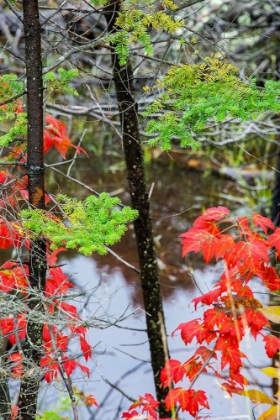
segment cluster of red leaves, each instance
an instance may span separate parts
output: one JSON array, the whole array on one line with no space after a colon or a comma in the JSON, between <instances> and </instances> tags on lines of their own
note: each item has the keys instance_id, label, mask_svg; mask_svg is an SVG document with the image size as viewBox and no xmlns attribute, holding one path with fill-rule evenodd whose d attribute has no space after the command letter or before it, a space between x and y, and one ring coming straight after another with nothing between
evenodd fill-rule
<instances>
[{"instance_id":1,"label":"cluster of red leaves","mask_svg":"<svg viewBox=\"0 0 280 420\"><path fill-rule=\"evenodd\" d=\"M69 147L75 148L80 155L80 151L87 155L86 151L82 148L73 144L67 135L67 130L65 125L60 121L47 113L46 118L46 124L44 132L44 154L54 146L64 160ZM27 189L27 177L23 171L21 177L16 177L7 169L0 171L0 184L4 185L5 189L3 189L4 192L0 198L0 207L4 207L8 205L15 207L17 201L23 199L28 200L29 195ZM7 162L18 160L21 164L26 163L26 142L15 145L6 158ZM19 103L16 108L17 113L22 112ZM47 203L51 200L46 193L45 196L45 202Z\"/></svg>"},{"instance_id":2,"label":"cluster of red leaves","mask_svg":"<svg viewBox=\"0 0 280 420\"><path fill-rule=\"evenodd\" d=\"M86 361L92 356L92 349L86 338L87 328L83 326L76 307L65 302L65 298L70 288L75 287L63 272L61 268L56 265L58 252L65 251L64 247L52 252L48 252L47 257L48 267L45 290L45 295L48 299L48 303L44 304L45 312L53 315L58 314L64 321L65 326L61 329L46 322L44 326L42 335L44 355L41 359L41 365L45 380L49 382L62 373L70 376L77 367L89 376L90 372L88 368L69 355L69 344L71 340L79 340L81 352ZM29 278L29 268L28 261L15 262L7 260L0 268L0 290L5 293L21 294L23 300L28 300ZM28 199L27 178L23 170L21 177L17 178L8 170L0 170L0 183L3 187L0 202L0 208L7 209L12 206L16 212L19 208L18 201L22 199ZM74 147L77 151L87 153L81 148L73 145L67 136L65 124L47 114L44 135L44 153L54 146L64 159L69 147ZM9 222L4 216L0 221L0 249L6 249L10 247L19 249L23 244L28 250L29 241L18 222ZM17 317L11 316L0 319L0 328L3 335L14 345L21 343L26 339L26 326L27 322L25 313L21 313ZM22 352L14 352L8 356L11 366L11 378L18 379L23 375ZM26 155L25 146L16 145L6 158L8 162L15 159L26 162ZM93 396L85 393L83 400L86 405L98 405ZM13 419L17 416L17 407L13 407L12 414ZM19 105L14 109L15 113L23 112ZM50 198L46 196L46 203Z\"/></svg>"},{"instance_id":3,"label":"cluster of red leaves","mask_svg":"<svg viewBox=\"0 0 280 420\"><path fill-rule=\"evenodd\" d=\"M78 338L81 351L87 361L91 357L92 353L91 347L87 341L86 337L87 329L81 325L81 320L78 314L76 307L67 303L59 298L66 295L68 291L73 285L69 280L60 267L55 267L58 252L65 251L61 248L48 255L48 265L52 267L48 271L45 293L48 298L49 303L45 310L51 314L58 313L62 314L66 324L66 328L61 332L56 326L45 324L43 328L43 346L45 355L41 360L41 365L44 369L44 376L47 382L51 381L60 373L62 368L57 361L57 350L60 354L65 354L61 359L64 371L69 377L76 367L78 367L89 376L89 369L67 355L70 340ZM0 289L6 293L15 292L19 292L28 299L28 265L22 264L7 262L0 267ZM19 314L16 320L13 316L0 319L0 327L4 336L7 337L12 345L25 339L26 335L26 318L24 314ZM13 371L14 376L21 376L22 369L21 365L22 361L20 352L16 352L10 356L10 360L14 362Z\"/></svg>"},{"instance_id":4,"label":"cluster of red leaves","mask_svg":"<svg viewBox=\"0 0 280 420\"><path fill-rule=\"evenodd\" d=\"M242 391L248 382L241 371L246 356L240 349L240 344L247 328L255 339L260 336L264 343L266 352L268 357L273 357L280 348L280 340L273 335L269 334L270 324L266 317L258 310L262 305L254 296L253 292L248 283L253 278L259 278L268 289L272 291L280 289L280 279L274 268L269 265L269 252L273 247L280 256L280 228L275 229L271 220L255 213L252 218L244 217L230 218L228 209L224 207L206 209L203 215L197 218L192 226L186 233L182 234L183 256L191 252L203 252L205 262L209 263L214 257L216 260L223 259L225 268L219 280L211 291L192 300L196 310L199 303L209 307L201 317L179 325L173 332L180 331L181 337L186 346L195 340L198 346L193 356L183 363L174 359L170 359L160 373L160 379L163 387L169 387L170 389L165 400L166 410L176 410L176 407L196 417L202 407L209 408L207 397L203 391L178 387L170 388L186 378L192 383L196 377L202 373L211 371L221 382L221 387L230 393ZM137 404L131 406L128 413L124 413L123 418L134 418L139 413L133 408L143 405L142 413L147 412L151 419L159 419L154 411L148 411L148 400L141 397ZM268 229L274 232L269 236ZM228 376L224 375L227 368Z\"/></svg>"},{"instance_id":5,"label":"cluster of red leaves","mask_svg":"<svg viewBox=\"0 0 280 420\"><path fill-rule=\"evenodd\" d=\"M69 147L74 147L78 153L82 152L87 155L86 151L82 148L73 144L70 140L66 133L67 130L65 125L60 121L47 113L46 118L46 124L44 132L44 153L46 153L53 145L64 159L65 159Z\"/></svg>"},{"instance_id":6,"label":"cluster of red leaves","mask_svg":"<svg viewBox=\"0 0 280 420\"><path fill-rule=\"evenodd\" d=\"M10 100L10 98L14 96L14 92L12 88L8 82L1 76L0 77L0 102L2 103ZM20 100L13 100L15 101L11 101L6 104L0 106L0 112L8 112L6 111L12 112L16 114L22 112L22 101Z\"/></svg>"}]
</instances>

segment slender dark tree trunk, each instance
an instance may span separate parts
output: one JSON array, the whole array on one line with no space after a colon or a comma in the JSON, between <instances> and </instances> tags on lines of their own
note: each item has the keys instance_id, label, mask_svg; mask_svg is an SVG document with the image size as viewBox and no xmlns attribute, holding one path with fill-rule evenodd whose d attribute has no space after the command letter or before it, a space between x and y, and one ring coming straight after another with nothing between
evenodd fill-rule
<instances>
[{"instance_id":1,"label":"slender dark tree trunk","mask_svg":"<svg viewBox=\"0 0 280 420\"><path fill-rule=\"evenodd\" d=\"M27 89L27 116L28 122L27 145L27 166L29 197L31 207L39 209L45 209L44 188L44 166L43 143L43 90L41 48L41 28L39 20L38 0L23 0L23 19L24 25ZM39 293L44 290L46 273L46 247L44 241L39 238L31 243L29 264L30 272L29 276L30 290L28 304L30 310L27 325L27 339L23 348L24 366L23 378L21 384L19 399L19 419L24 420L31 420L35 419L38 395L41 377L40 368L40 360L42 353L42 326L32 311L42 311L42 306Z\"/></svg>"},{"instance_id":2,"label":"slender dark tree trunk","mask_svg":"<svg viewBox=\"0 0 280 420\"><path fill-rule=\"evenodd\" d=\"M171 417L169 412L166 411L163 401L168 391L160 386L159 374L169 356L166 340L165 327L161 293L160 289L158 269L156 259L152 226L149 214L149 200L146 186L143 154L139 131L137 107L133 97L133 72L131 64L128 62L125 66L121 66L115 53L112 53L113 70L122 129L122 138L126 164L128 184L131 197L132 208L138 210L139 216L134 223L134 227L136 238L141 275L141 281L146 315L147 331L150 347L151 360L156 390L157 398L160 403L159 409L161 418L166 417ZM112 33L116 31L114 26L120 7L120 1L111 0L108 5L105 14L107 22L108 32Z\"/></svg>"}]
</instances>

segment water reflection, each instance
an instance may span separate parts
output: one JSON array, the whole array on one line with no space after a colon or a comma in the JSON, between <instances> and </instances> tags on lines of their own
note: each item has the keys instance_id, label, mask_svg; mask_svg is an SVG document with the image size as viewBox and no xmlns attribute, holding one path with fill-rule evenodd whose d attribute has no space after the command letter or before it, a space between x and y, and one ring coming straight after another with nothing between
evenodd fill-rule
<instances>
[{"instance_id":1,"label":"water reflection","mask_svg":"<svg viewBox=\"0 0 280 420\"><path fill-rule=\"evenodd\" d=\"M92 418L85 414L85 418L108 420L121 419L121 407L127 409L130 403L120 392L134 399L146 392L154 393L152 374L148 361L150 356L145 331L145 319L143 311L141 288L138 275L110 254L104 257L94 256L87 258L68 253L63 256L63 262L68 261L67 270L69 274L76 272L74 279L77 284L88 291L91 297L84 311L84 317L89 316L93 312L103 327L117 321L117 325L104 330L90 329L90 340L93 345L100 342L95 351L95 361L92 365L93 373L92 382L83 384L88 392L93 392L101 404L101 408L92 410ZM189 271L193 269L196 278L203 290L207 290L218 275L216 266L205 267L200 256L193 255L182 261L179 235L187 230L203 208L220 205L224 205L232 208L232 200L228 199L235 186L230 181L221 179L216 176L203 177L198 172L185 170L177 166L175 162L163 156L147 165L147 185L151 190L151 210L164 304L168 335L181 323L197 316L189 306L189 302L198 292ZM99 164L89 166L82 157L72 175L95 190L111 192L119 191L119 195L123 202L129 205L129 195L126 189L126 176L124 171L104 172ZM209 396L213 415L228 415L235 412L241 414L247 412L245 399L237 397L238 403L227 400L213 378L201 376L197 384L207 391ZM120 243L111 248L120 256L134 266L138 267L137 254L132 224ZM172 341L169 336L171 355L184 362L191 354L193 349L186 349L178 336ZM66 192L83 198L87 193L70 181ZM57 185L65 185L62 179L56 178ZM109 387L108 382L116 385L117 389ZM189 419L189 415L183 415L182 419ZM127 319L121 321L122 316Z\"/></svg>"},{"instance_id":2,"label":"water reflection","mask_svg":"<svg viewBox=\"0 0 280 420\"><path fill-rule=\"evenodd\" d=\"M94 347L94 357L90 364L92 374L89 380L76 373L75 385L89 393L94 394L101 407L84 409L82 413L84 420L117 420L121 418L121 411L127 409L131 403L126 396L135 399L146 392L154 393L152 374L149 363L149 352L145 328L141 289L138 275L111 255L86 257L80 256L72 251L61 255L60 262L67 263L65 270L77 286L87 293L76 302L84 319L88 318L92 326L89 333L89 341ZM205 266L201 257L193 254L184 261L181 257L181 251L179 235L187 230L204 208L221 205L234 209L240 208L239 199L234 200L234 185L231 181L212 175L205 177L194 171L186 171L165 155L147 164L147 184L151 191L151 210L164 304L170 348L172 357L184 361L192 354L193 348L185 348L178 335L172 340L169 335L179 324L199 316L193 313L193 308L189 306L191 299L199 294L190 272L191 269L199 286L205 293L218 278L222 267L214 265ZM71 173L72 177L100 192L104 191L118 194L124 203L129 205L129 197L126 184L126 176L124 170L104 171L104 167L114 167L114 161L104 159L101 166L100 160L91 155L89 161L83 156L78 160ZM251 419L252 407L244 397L236 397L232 400L227 399L216 382L214 377L201 375L196 384L196 389L203 388L210 398L211 414L215 416L248 415ZM48 186L52 193L62 192L82 199L89 194L87 190L48 169L47 174ZM138 267L137 254L132 223L122 241L111 248L120 256L134 266ZM49 408L54 398L54 388L58 396L59 384L55 383L47 393L42 393L42 409ZM265 363L266 358L258 342L253 345L253 352L257 351L259 364ZM248 339L244 344L250 346L244 352L252 352L252 342ZM190 419L189 415L182 415L182 419ZM2 252L1 259L6 256Z\"/></svg>"}]
</instances>

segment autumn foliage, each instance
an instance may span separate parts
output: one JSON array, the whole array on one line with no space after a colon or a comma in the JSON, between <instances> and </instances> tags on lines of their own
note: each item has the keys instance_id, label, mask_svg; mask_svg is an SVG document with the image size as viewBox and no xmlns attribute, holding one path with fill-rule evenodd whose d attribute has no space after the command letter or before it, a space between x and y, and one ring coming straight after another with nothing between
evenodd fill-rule
<instances>
[{"instance_id":1,"label":"autumn foliage","mask_svg":"<svg viewBox=\"0 0 280 420\"><path fill-rule=\"evenodd\" d=\"M249 383L242 370L247 356L240 349L240 344L247 330L256 340L257 336L262 340L267 356L272 359L280 349L280 339L271 333L270 323L262 304L254 295L250 281L255 278L270 291L274 292L280 289L280 278L269 260L273 254L280 255L280 228L276 229L270 219L254 213L252 217L230 217L230 210L224 207L214 207L206 210L201 216L197 218L189 230L181 235L183 257L192 252L202 252L205 263L222 260L224 269L212 290L193 299L194 310L201 304L205 307L203 315L188 322L181 323L172 333L172 338L178 331L185 345L196 344L195 353L184 362L174 359L168 360L160 373L161 386L169 390L164 402L168 411L172 412L172 419L176 419L180 410L188 413L195 418L204 414L203 410L210 408L207 396L203 390L195 389L195 383L200 374L212 373L220 382L221 388L230 394L247 395L253 402L270 403L272 414L278 412L279 407L275 400L255 390L245 390ZM46 316L43 328L43 355L41 359L42 377L49 383L59 375L69 378L76 368L89 376L89 369L70 354L70 341L77 340L82 354L86 362L92 355L92 349L87 340L87 331L74 305L67 303L67 294L75 287L57 264L57 256L64 248L51 251L48 243L47 260L48 268L43 305ZM19 201L28 200L27 179L25 171L26 153L24 143L13 146L6 157L7 169L0 171L0 182L3 192L0 198L0 207L3 211L0 221L0 249L12 248L19 250L23 247L29 249L30 241L20 222L5 215L15 213L20 209ZM0 328L2 334L16 350L7 355L11 366L10 378L17 380L23 376L22 352L18 350L20 343L26 339L26 327L28 320L27 310L22 310L16 315L11 315L0 319ZM29 299L29 262L24 260L8 260L0 268L0 293L20 295L22 304ZM82 148L73 145L67 135L66 128L62 122L50 115L46 115L46 124L44 134L44 152L47 153L53 146L64 160L69 147L75 148L77 153L85 152ZM127 412L121 416L126 419L135 419L158 420L158 403L151 394L147 393L130 406ZM63 322L63 328L47 321L58 314ZM83 400L86 405L98 404L92 395L84 395ZM16 176L9 166L15 159L19 166L19 172ZM176 385L185 379L190 384L186 387ZM12 112L22 113L20 102ZM277 377L277 372L270 371L271 377ZM45 199L47 203L51 199L46 193ZM15 406L12 413L18 412Z\"/></svg>"},{"instance_id":2,"label":"autumn foliage","mask_svg":"<svg viewBox=\"0 0 280 420\"><path fill-rule=\"evenodd\" d=\"M247 357L240 349L240 344L247 330L254 338L261 337L267 356L271 358L280 350L280 339L272 335L270 323L265 315L263 305L254 295L250 280L257 279L273 293L280 288L280 279L274 267L270 265L270 257L272 253L280 254L280 228L276 229L270 219L254 213L252 217L230 217L230 210L221 206L214 208L209 208L198 218L187 232L182 234L182 255L184 256L192 252L202 252L206 263L212 260L223 260L224 269L219 279L212 290L192 300L195 309L200 305L206 306L203 315L188 322L182 323L173 331L172 338L177 331L186 346L193 342L197 347L193 355L183 363L178 360L170 359L160 373L162 387L170 387L165 402L166 408L174 413L174 419L179 410L188 412L192 417L197 417L202 409L209 409L208 399L204 391L194 389L195 381L201 373L212 373L219 379L221 388L231 394L247 395L255 403L269 403L273 406L269 410L276 414L276 401L257 390L244 391L249 383L241 370ZM151 409L151 396L147 393L144 398L140 397L138 401L130 407L129 412L123 414L123 418L137 418L138 413L134 408L142 406L142 413L148 412L147 419L158 419L154 409L156 405L155 400ZM177 383L187 378L189 382L189 388L178 387Z\"/></svg>"},{"instance_id":3,"label":"autumn foliage","mask_svg":"<svg viewBox=\"0 0 280 420\"><path fill-rule=\"evenodd\" d=\"M27 177L25 173L26 152L24 142L11 148L5 159L7 164L6 169L0 170L0 185L2 193L0 197L0 208L2 215L0 219L0 249L6 249L12 247L20 253L20 249L27 249L27 259L10 260L5 262L0 268L0 295L10 294L20 296L21 308L17 316L7 314L7 317L0 319L0 327L2 335L8 340L14 350L7 355L11 368L9 375L12 379L19 380L23 374L22 352L20 348L26 339L26 329L28 320L27 305L26 310L22 309L29 298L29 265L28 252L30 245L30 240L21 225L20 221L10 219L7 215L16 214L19 210L21 200L28 200ZM71 354L70 342L79 341L80 353L87 362L92 355L92 349L87 340L87 329L83 324L77 309L74 305L67 303L67 294L75 287L57 263L58 254L67 250L60 248L54 251L47 250L47 263L48 267L43 304L46 320L43 327L43 355L41 359L42 376L46 382L51 382L59 375L70 378L75 369L79 369L89 377L90 371L86 366L78 361L76 356ZM46 153L51 147L55 147L64 160L69 147L74 147L78 153L85 151L81 148L72 144L66 133L66 127L62 122L50 115L46 115L46 125L44 133L44 152ZM99 405L91 394L85 394L82 399L85 405ZM19 171L16 175L9 165L16 159L19 164ZM59 316L61 327L52 321L55 316ZM12 407L12 418L17 416L17 407ZM19 103L15 112L20 113L22 110ZM46 193L45 198L47 204L51 200Z\"/></svg>"}]
</instances>

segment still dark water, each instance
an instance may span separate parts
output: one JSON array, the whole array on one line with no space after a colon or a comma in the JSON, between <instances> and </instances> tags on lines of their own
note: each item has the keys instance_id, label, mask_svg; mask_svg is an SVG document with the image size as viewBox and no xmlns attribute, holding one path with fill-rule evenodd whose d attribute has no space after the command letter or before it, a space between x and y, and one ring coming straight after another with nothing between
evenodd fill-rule
<instances>
[{"instance_id":1,"label":"still dark water","mask_svg":"<svg viewBox=\"0 0 280 420\"><path fill-rule=\"evenodd\" d=\"M94 348L94 356L88 365L92 373L89 379L77 372L74 383L76 387L94 395L101 408L81 408L81 420L120 420L122 411L127 411L131 403L127 398L136 399L147 392L155 395L151 369L149 363L149 352L145 328L145 319L142 302L142 296L138 275L111 255L85 257L72 252L60 254L60 263L66 264L64 270L79 289L87 293L75 301L80 309L83 319L88 319L91 326L89 333L89 342ZM162 155L156 159L148 158L147 167L147 184L151 194L151 215L153 222L156 247L160 272L160 277L171 357L183 362L191 356L195 348L195 344L185 347L178 334L172 340L171 333L180 323L199 317L199 312L195 313L190 301L200 293L189 273L191 272L202 291L207 292L218 279L223 267L219 264L205 266L201 257L193 254L186 259L182 259L179 236L189 228L194 220L205 208L220 205L228 207L240 215L248 211L244 205L244 198L236 193L235 186L231 180L208 174L187 170L182 162L179 164L167 155ZM126 176L120 156L105 158L96 157L91 153L90 158L80 157L70 173L72 177L100 192L105 191L119 196L125 204L129 205L129 195L127 191ZM202 375L195 384L195 389L202 389L206 391L210 401L210 412L205 411L200 414L209 414L214 418L243 419L253 419L252 406L244 397L229 398L221 391L217 380L212 375ZM69 403L63 400L65 393L61 392L61 384L55 382L50 389L42 389L40 407L40 411L56 411L71 418L71 411L60 410L69 407ZM64 178L58 173L48 169L46 175L50 190L54 193L60 192L83 199L90 193L80 185ZM131 223L125 236L112 249L125 260L134 266L138 266L133 227ZM267 366L268 362L261 345L246 337L243 344L243 349L255 366ZM270 379L261 374L252 366L247 366L248 379L253 384L260 382L265 392L269 392ZM254 414L256 418L264 411L254 408ZM183 412L180 418L186 420L193 418ZM177 386L189 386L187 382ZM65 171L62 165L59 170Z\"/></svg>"},{"instance_id":2,"label":"still dark water","mask_svg":"<svg viewBox=\"0 0 280 420\"><path fill-rule=\"evenodd\" d=\"M145 319L143 310L141 290L138 275L120 262L113 255L84 257L69 252L62 255L61 262L67 264L65 269L73 281L87 294L86 307L84 297L78 300L84 318L90 318L95 327L90 329L89 336L90 342L94 347L94 359L89 363L93 373L89 379L77 379L77 387L94 394L100 405L100 409L82 410L82 417L86 420L117 420L121 418L121 412L128 409L131 403L126 396L136 399L146 392L154 393L147 339L145 330ZM156 159L149 159L147 166L147 183L151 193L151 209L162 290L171 357L183 362L189 358L194 350L194 344L186 348L178 335L171 339L171 332L182 322L190 320L199 316L190 304L191 299L200 294L189 273L192 272L198 285L204 292L208 291L217 280L222 269L221 264L205 266L201 257L193 254L186 259L181 259L181 253L179 235L187 230L204 208L220 205L228 207L240 215L247 212L243 197L237 195L234 183L230 180L185 169L181 160L179 164L167 155L163 155ZM126 205L130 203L126 184L125 171L110 162L101 162L92 156L89 161L82 157L78 162L72 175L99 192L104 191L118 195ZM214 418L253 419L252 406L244 397L229 398L221 391L217 380L212 375L201 375L194 388L206 390L209 399L211 410L201 414L209 414ZM119 244L115 245L112 249L132 265L138 266L133 228L131 224L125 236ZM260 344L245 337L243 349L255 366L266 366L268 362ZM73 182L63 181L57 174L49 173L49 181L55 191L57 185L68 185L61 190L69 195L83 198L89 193ZM252 366L248 366L248 379L253 385L260 380L265 392L270 390L265 387L271 383L264 375L260 375ZM255 408L254 413L256 418L264 410ZM186 420L193 417L183 413L180 418Z\"/></svg>"}]
</instances>

